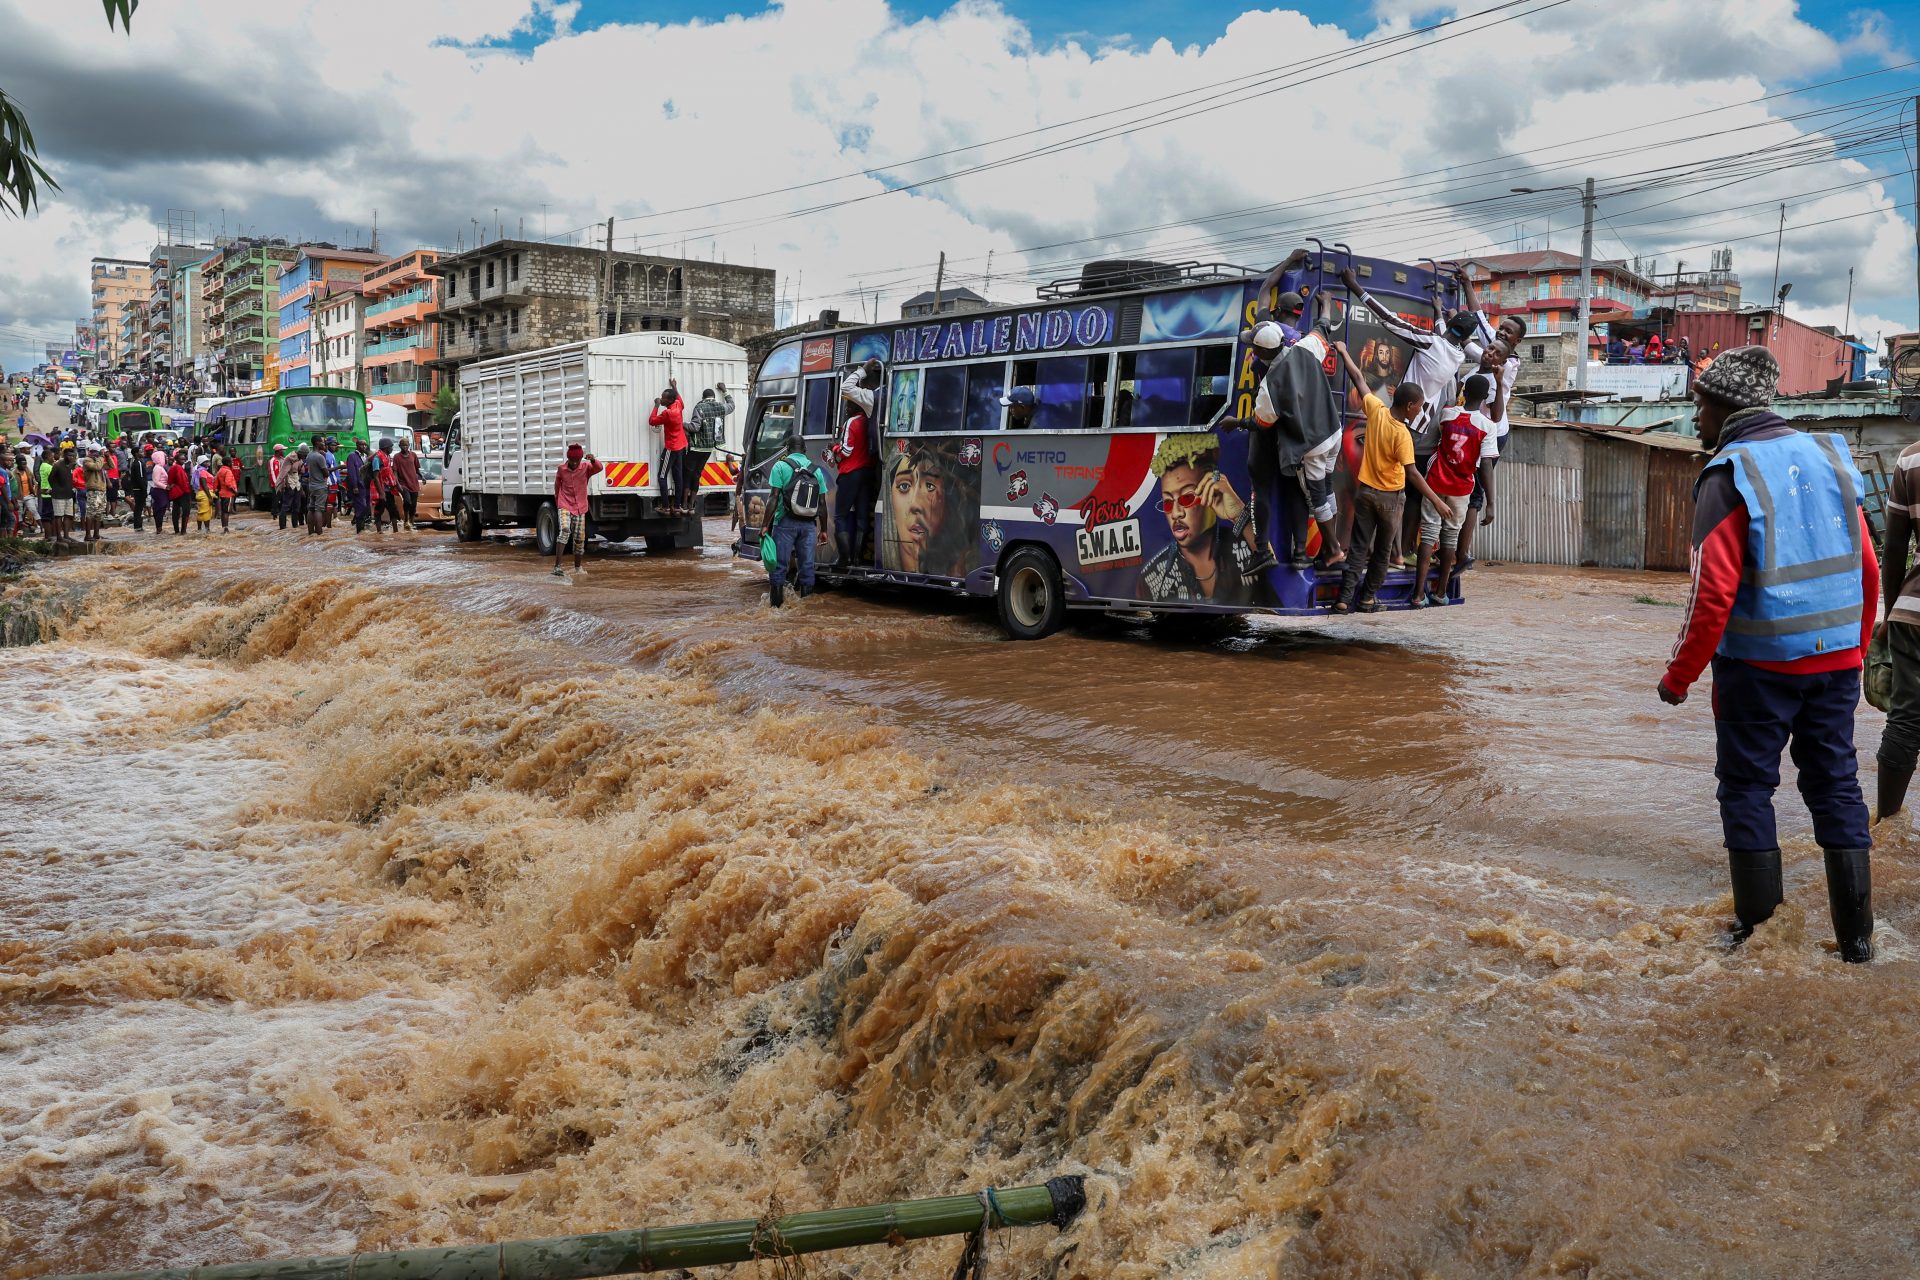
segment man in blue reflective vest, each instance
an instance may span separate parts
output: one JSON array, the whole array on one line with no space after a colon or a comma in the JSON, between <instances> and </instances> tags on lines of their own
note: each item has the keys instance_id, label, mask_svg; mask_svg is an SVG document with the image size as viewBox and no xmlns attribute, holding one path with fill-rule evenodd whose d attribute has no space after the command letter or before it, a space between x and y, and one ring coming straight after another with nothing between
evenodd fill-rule
<instances>
[{"instance_id":1,"label":"man in blue reflective vest","mask_svg":"<svg viewBox=\"0 0 1920 1280\"><path fill-rule=\"evenodd\" d=\"M1778 363L1766 348L1751 345L1719 355L1692 387L1700 439L1713 452L1696 485L1691 588L1683 629L1657 693L1676 706L1711 660L1717 747L1718 796L1730 864L1738 941L1771 916L1784 894L1773 803L1783 750L1790 750L1825 863L1832 921L1841 959L1860 963L1872 959L1868 814L1858 781L1853 731L1865 649L1876 619L1878 566L1862 508L1862 481L1838 435L1801 433L1769 409L1779 378Z\"/></svg>"}]
</instances>

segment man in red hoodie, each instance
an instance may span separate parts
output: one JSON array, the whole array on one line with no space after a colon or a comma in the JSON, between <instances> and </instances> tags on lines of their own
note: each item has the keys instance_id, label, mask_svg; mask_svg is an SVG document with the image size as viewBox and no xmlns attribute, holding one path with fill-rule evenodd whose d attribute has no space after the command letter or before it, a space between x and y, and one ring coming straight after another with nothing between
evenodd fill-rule
<instances>
[{"instance_id":1,"label":"man in red hoodie","mask_svg":"<svg viewBox=\"0 0 1920 1280\"><path fill-rule=\"evenodd\" d=\"M872 531L876 496L874 435L872 426L877 394L884 372L883 363L875 357L843 378L841 395L848 405L848 413L828 453L837 468L833 516L839 567L868 562L862 556Z\"/></svg>"},{"instance_id":2,"label":"man in red hoodie","mask_svg":"<svg viewBox=\"0 0 1920 1280\"><path fill-rule=\"evenodd\" d=\"M1733 886L1737 942L1770 916L1784 897L1773 801L1782 750L1790 750L1825 862L1831 916L1841 959L1858 963L1872 959L1868 813L1859 787L1853 732L1865 649L1876 619L1878 564L1861 504L1862 481L1840 437L1799 432L1769 409L1779 377L1779 365L1767 349L1753 345L1724 352L1695 381L1696 420L1702 442L1713 451L1696 486L1691 590L1681 633L1657 692L1664 702L1679 705L1710 660L1712 666L1719 802Z\"/></svg>"},{"instance_id":3,"label":"man in red hoodie","mask_svg":"<svg viewBox=\"0 0 1920 1280\"><path fill-rule=\"evenodd\" d=\"M688 497L685 470L688 442L683 420L684 407L674 383L657 398L649 419L650 425L661 427L663 432L663 454L660 487L663 511L666 515L681 516L691 513L691 503Z\"/></svg>"}]
</instances>

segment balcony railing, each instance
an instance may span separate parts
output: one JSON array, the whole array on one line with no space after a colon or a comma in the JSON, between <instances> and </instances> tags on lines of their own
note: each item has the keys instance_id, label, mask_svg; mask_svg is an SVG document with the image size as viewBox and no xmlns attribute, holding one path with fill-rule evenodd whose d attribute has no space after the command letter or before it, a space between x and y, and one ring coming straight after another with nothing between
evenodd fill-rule
<instances>
[{"instance_id":1,"label":"balcony railing","mask_svg":"<svg viewBox=\"0 0 1920 1280\"><path fill-rule=\"evenodd\" d=\"M416 394L423 390L423 384L416 380L380 383L376 382L371 384L369 394L376 397Z\"/></svg>"},{"instance_id":2,"label":"balcony railing","mask_svg":"<svg viewBox=\"0 0 1920 1280\"><path fill-rule=\"evenodd\" d=\"M368 319L402 307L432 300L432 288L423 286L367 307L366 315Z\"/></svg>"},{"instance_id":3,"label":"balcony railing","mask_svg":"<svg viewBox=\"0 0 1920 1280\"><path fill-rule=\"evenodd\" d=\"M422 335L410 334L393 340L368 343L362 351L365 356L374 356L429 346L429 341Z\"/></svg>"}]
</instances>

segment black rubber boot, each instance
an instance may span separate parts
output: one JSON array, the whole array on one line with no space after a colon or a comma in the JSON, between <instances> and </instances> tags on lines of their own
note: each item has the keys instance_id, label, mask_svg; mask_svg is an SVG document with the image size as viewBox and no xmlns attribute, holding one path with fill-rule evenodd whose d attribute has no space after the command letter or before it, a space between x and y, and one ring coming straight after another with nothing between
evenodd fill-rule
<instances>
[{"instance_id":1,"label":"black rubber boot","mask_svg":"<svg viewBox=\"0 0 1920 1280\"><path fill-rule=\"evenodd\" d=\"M1892 816L1904 809L1907 792L1915 769L1910 765L1889 765L1881 760L1878 769L1877 798L1878 808L1875 821Z\"/></svg>"},{"instance_id":2,"label":"black rubber boot","mask_svg":"<svg viewBox=\"0 0 1920 1280\"><path fill-rule=\"evenodd\" d=\"M1728 851L1737 924L1733 932L1734 941L1739 942L1749 937L1756 926L1770 918L1776 907L1784 900L1780 849Z\"/></svg>"},{"instance_id":3,"label":"black rubber boot","mask_svg":"<svg viewBox=\"0 0 1920 1280\"><path fill-rule=\"evenodd\" d=\"M850 539L844 534L836 535L837 567L843 570L854 563L854 557L851 547Z\"/></svg>"},{"instance_id":4,"label":"black rubber boot","mask_svg":"<svg viewBox=\"0 0 1920 1280\"><path fill-rule=\"evenodd\" d=\"M1874 955L1871 939L1873 928L1870 889L1870 850L1866 849L1825 850L1825 861L1829 901L1835 936L1841 958L1848 963L1862 963L1872 960Z\"/></svg>"},{"instance_id":5,"label":"black rubber boot","mask_svg":"<svg viewBox=\"0 0 1920 1280\"><path fill-rule=\"evenodd\" d=\"M784 603L784 583L771 583L770 588L770 605L774 608L781 608Z\"/></svg>"}]
</instances>

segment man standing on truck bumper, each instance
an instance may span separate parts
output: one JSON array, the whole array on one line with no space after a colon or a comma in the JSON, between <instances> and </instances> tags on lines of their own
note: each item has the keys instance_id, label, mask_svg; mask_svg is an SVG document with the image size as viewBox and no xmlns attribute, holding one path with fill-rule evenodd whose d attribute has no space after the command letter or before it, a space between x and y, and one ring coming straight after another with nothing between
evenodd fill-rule
<instances>
[{"instance_id":1,"label":"man standing on truck bumper","mask_svg":"<svg viewBox=\"0 0 1920 1280\"><path fill-rule=\"evenodd\" d=\"M671 384L657 399L648 419L650 425L662 428L663 438L662 468L659 488L665 514L683 517L691 512L685 474L688 440L683 420L684 410L676 385Z\"/></svg>"},{"instance_id":2,"label":"man standing on truck bumper","mask_svg":"<svg viewBox=\"0 0 1920 1280\"><path fill-rule=\"evenodd\" d=\"M589 506L588 483L591 477L602 470L602 466L593 455L585 453L582 445L575 443L568 446L566 462L557 469L555 485L555 498L558 511L558 527L552 576L565 578L561 560L570 542L573 548L575 574L583 573L583 556Z\"/></svg>"},{"instance_id":3,"label":"man standing on truck bumper","mask_svg":"<svg viewBox=\"0 0 1920 1280\"><path fill-rule=\"evenodd\" d=\"M1720 806L1730 865L1738 942L1769 917L1783 898L1782 867L1773 806L1782 749L1789 749L1824 858L1833 927L1841 959L1854 964L1872 959L1868 813L1859 787L1853 732L1865 650L1876 618L1878 565L1862 507L1862 480L1838 435L1801 433L1770 410L1780 368L1766 347L1752 346L1726 351L1699 377L1693 389L1700 440L1713 451L1696 485L1691 589L1683 628L1657 695L1677 706L1711 658Z\"/></svg>"}]
</instances>

